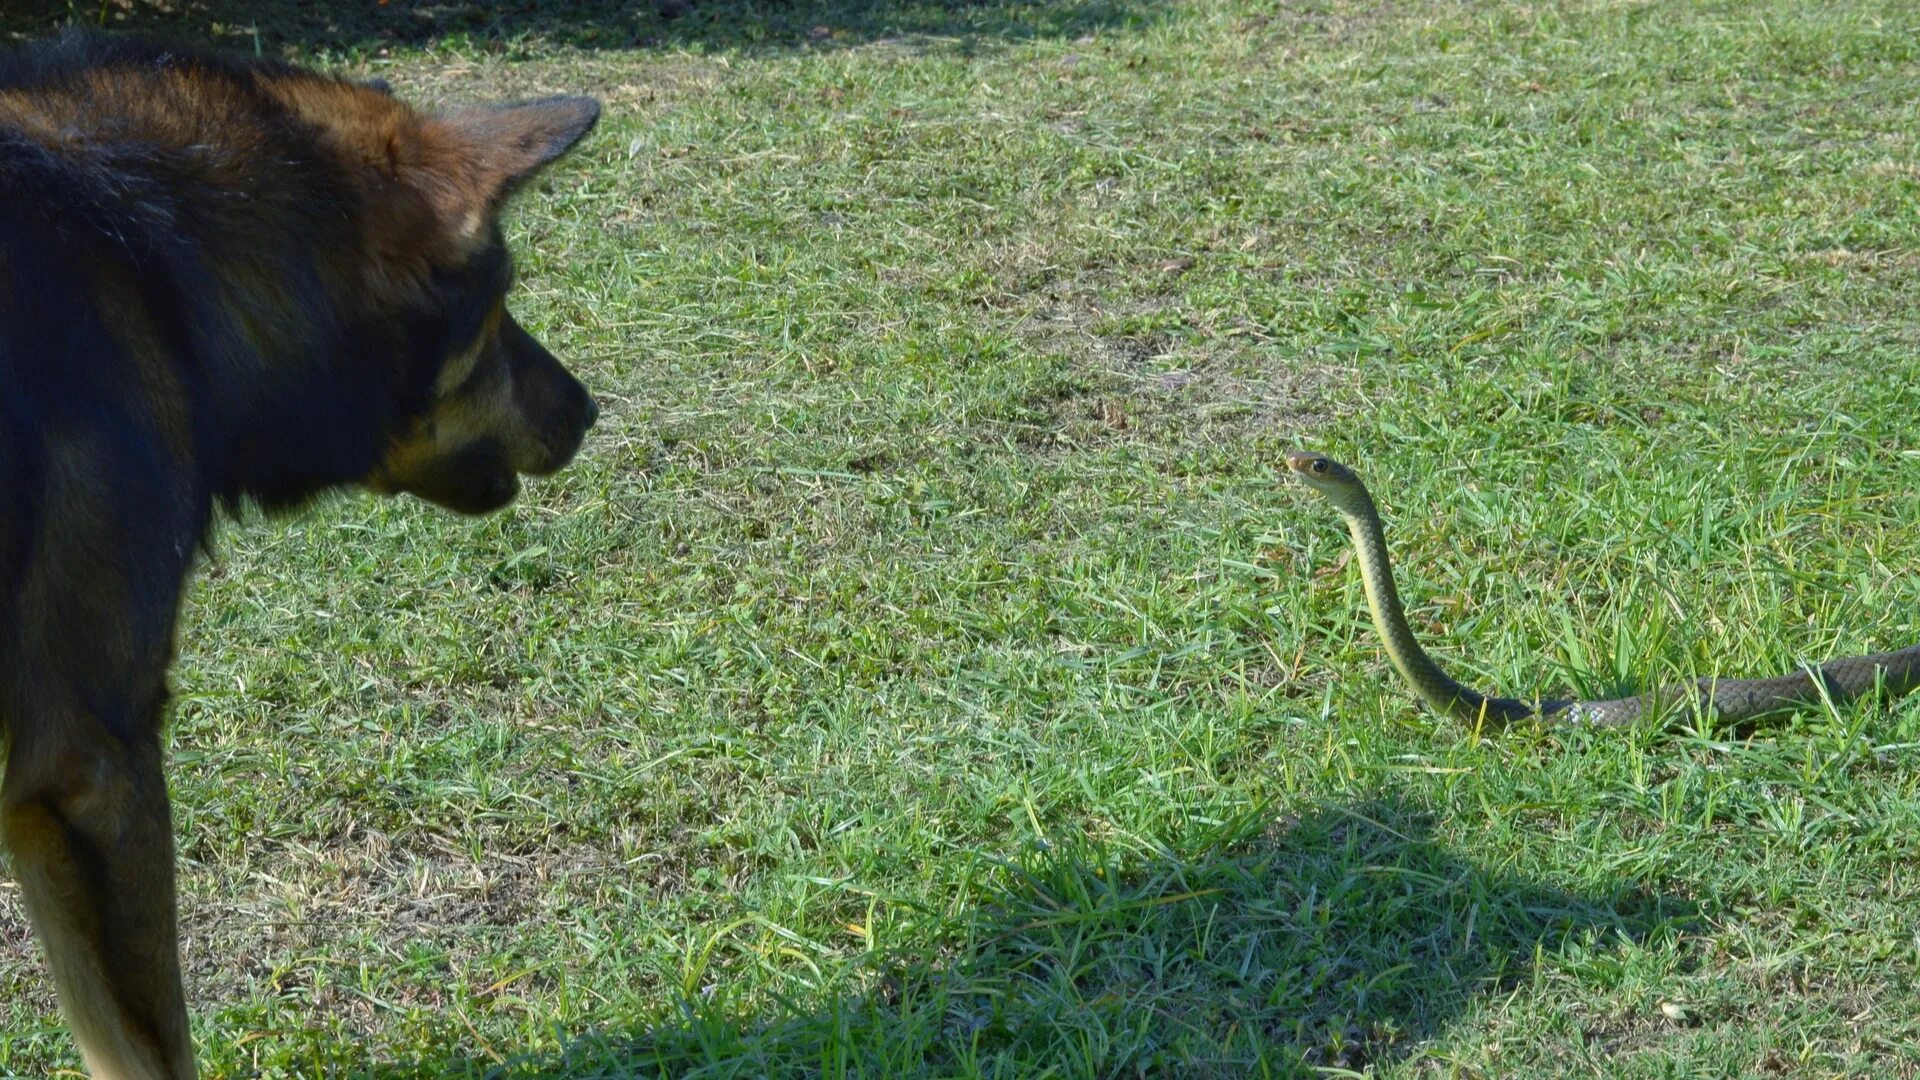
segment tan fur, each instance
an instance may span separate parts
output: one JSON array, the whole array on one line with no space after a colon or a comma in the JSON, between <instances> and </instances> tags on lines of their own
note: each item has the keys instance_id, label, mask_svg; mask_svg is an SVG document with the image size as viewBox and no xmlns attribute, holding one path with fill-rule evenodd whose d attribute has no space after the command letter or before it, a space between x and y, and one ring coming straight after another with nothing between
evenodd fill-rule
<instances>
[{"instance_id":1,"label":"tan fur","mask_svg":"<svg viewBox=\"0 0 1920 1080\"><path fill-rule=\"evenodd\" d=\"M223 64L166 53L91 56L37 88L0 90L0 201L0 250L0 658L0 830L66 1016L91 1075L102 1080L192 1080L195 1073L176 944L173 838L161 743L180 592L217 500L287 506L341 484L412 493L465 513L491 512L513 498L520 474L546 475L569 461L598 411L586 389L511 318L503 297L511 271L495 220L510 189L583 137L599 108L583 98L428 117L375 88L267 64Z\"/></svg>"}]
</instances>

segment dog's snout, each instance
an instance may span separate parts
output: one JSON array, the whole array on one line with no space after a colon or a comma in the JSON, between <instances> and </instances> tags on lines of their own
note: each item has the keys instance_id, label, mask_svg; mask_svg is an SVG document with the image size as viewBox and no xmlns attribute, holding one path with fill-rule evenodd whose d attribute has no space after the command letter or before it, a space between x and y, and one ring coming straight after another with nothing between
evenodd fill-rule
<instances>
[{"instance_id":1,"label":"dog's snout","mask_svg":"<svg viewBox=\"0 0 1920 1080\"><path fill-rule=\"evenodd\" d=\"M596 424L600 414L600 408L596 400L590 396L586 398L584 414L584 426L591 429Z\"/></svg>"}]
</instances>

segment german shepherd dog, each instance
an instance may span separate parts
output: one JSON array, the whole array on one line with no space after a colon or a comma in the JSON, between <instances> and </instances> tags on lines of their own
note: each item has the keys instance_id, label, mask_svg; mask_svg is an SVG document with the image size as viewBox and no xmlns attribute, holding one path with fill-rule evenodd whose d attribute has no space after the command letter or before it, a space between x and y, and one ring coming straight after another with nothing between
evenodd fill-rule
<instances>
[{"instance_id":1,"label":"german shepherd dog","mask_svg":"<svg viewBox=\"0 0 1920 1080\"><path fill-rule=\"evenodd\" d=\"M492 512L515 498L521 474L547 475L571 460L598 411L589 393L506 312L512 274L497 217L508 194L586 135L600 112L593 99L564 98L430 115L407 106L387 89L266 61L235 60L143 43L71 35L0 56L0 732L5 754L0 830L70 1027L95 1078L178 1080L195 1075L178 960L171 824L160 740L181 590L217 508L251 504L281 510L343 485L415 495L465 514Z\"/></svg>"}]
</instances>

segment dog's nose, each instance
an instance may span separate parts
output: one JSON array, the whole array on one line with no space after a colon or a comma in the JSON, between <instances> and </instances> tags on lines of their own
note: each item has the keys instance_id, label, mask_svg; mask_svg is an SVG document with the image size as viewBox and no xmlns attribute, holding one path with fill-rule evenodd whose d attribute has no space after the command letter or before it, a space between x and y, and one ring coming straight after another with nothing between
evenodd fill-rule
<instances>
[{"instance_id":1,"label":"dog's nose","mask_svg":"<svg viewBox=\"0 0 1920 1080\"><path fill-rule=\"evenodd\" d=\"M585 418L585 427L590 428L595 425L600 414L600 408L597 402L589 396L586 403Z\"/></svg>"}]
</instances>

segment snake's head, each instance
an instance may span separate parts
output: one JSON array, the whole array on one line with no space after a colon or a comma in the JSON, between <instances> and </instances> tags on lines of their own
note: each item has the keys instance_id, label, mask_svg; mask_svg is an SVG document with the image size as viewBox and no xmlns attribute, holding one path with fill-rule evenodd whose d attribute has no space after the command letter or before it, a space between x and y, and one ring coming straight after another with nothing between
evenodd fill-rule
<instances>
[{"instance_id":1,"label":"snake's head","mask_svg":"<svg viewBox=\"0 0 1920 1080\"><path fill-rule=\"evenodd\" d=\"M1364 485L1357 475L1345 466L1323 455L1304 451L1290 451L1285 456L1287 467L1294 477L1327 499L1342 511L1357 512L1363 507L1370 506L1371 502Z\"/></svg>"}]
</instances>

